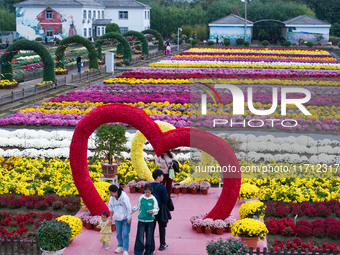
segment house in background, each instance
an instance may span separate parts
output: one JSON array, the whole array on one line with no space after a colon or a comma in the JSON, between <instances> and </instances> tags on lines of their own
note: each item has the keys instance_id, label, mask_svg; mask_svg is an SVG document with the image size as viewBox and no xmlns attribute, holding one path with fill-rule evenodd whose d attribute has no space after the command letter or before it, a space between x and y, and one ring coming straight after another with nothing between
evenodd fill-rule
<instances>
[{"instance_id":1,"label":"house in background","mask_svg":"<svg viewBox=\"0 0 340 255\"><path fill-rule=\"evenodd\" d=\"M329 38L329 31L331 26L332 25L328 23L307 15L301 15L296 17L289 20L284 21L285 25L287 29L287 39L292 43L298 43L298 39L303 39L306 41L310 41L317 44L317 36L320 35L324 38L319 41L324 44L328 42Z\"/></svg>"},{"instance_id":2,"label":"house in background","mask_svg":"<svg viewBox=\"0 0 340 255\"><path fill-rule=\"evenodd\" d=\"M283 40L288 40L292 43L298 43L298 39L303 39L306 41L310 41L317 44L317 37L321 35L323 39L320 39L319 42L324 44L328 42L329 38L329 32L331 25L316 18L306 15L301 15L289 20L283 21L266 19L253 22L247 20L246 40L251 42L253 35L253 31L260 22L272 22L279 23L281 27L281 32L280 34ZM229 38L231 41L231 45L236 45L236 39L240 38L244 39L245 23L245 19L237 15L232 14L218 20L214 21L209 24L210 30L210 40L215 40L217 36L220 38Z\"/></svg>"},{"instance_id":3,"label":"house in background","mask_svg":"<svg viewBox=\"0 0 340 255\"><path fill-rule=\"evenodd\" d=\"M239 37L244 39L245 29L245 19L239 16L234 14L231 14L227 16L218 20L214 21L209 24L210 30L210 35L209 39L214 40L218 35L218 39L219 38L223 37L224 39L229 38L230 40L231 45L236 45L236 41ZM251 40L253 22L247 20L247 25L246 40L250 42Z\"/></svg>"},{"instance_id":4,"label":"house in background","mask_svg":"<svg viewBox=\"0 0 340 255\"><path fill-rule=\"evenodd\" d=\"M28 39L33 40L37 37L47 38L49 40L53 39L56 35L59 38L64 38L68 36L77 34L87 38L90 37L97 37L105 34L105 28L107 24L112 22L118 24L122 32L130 30L141 31L150 28L150 11L151 7L133 0L28 0L14 5L16 9L16 22L18 35Z\"/></svg>"}]
</instances>

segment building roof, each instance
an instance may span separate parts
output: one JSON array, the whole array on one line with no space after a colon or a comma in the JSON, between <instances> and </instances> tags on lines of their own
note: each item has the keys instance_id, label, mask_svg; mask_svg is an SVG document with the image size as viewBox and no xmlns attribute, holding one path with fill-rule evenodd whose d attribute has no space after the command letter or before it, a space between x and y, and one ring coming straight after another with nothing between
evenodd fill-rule
<instances>
[{"instance_id":1,"label":"building roof","mask_svg":"<svg viewBox=\"0 0 340 255\"><path fill-rule=\"evenodd\" d=\"M218 20L212 22L209 24L219 24L224 25L222 24L230 25L228 24L240 25L244 25L245 21L245 19L239 16L234 14L231 14L227 16ZM253 24L253 22L249 20L247 20L247 24Z\"/></svg>"},{"instance_id":2,"label":"building roof","mask_svg":"<svg viewBox=\"0 0 340 255\"><path fill-rule=\"evenodd\" d=\"M95 19L92 24L95 25L105 25L111 23L112 19Z\"/></svg>"},{"instance_id":3,"label":"building roof","mask_svg":"<svg viewBox=\"0 0 340 255\"><path fill-rule=\"evenodd\" d=\"M106 7L113 8L117 7L118 8L151 8L151 7L147 5L134 0L95 0L97 1Z\"/></svg>"},{"instance_id":4,"label":"building roof","mask_svg":"<svg viewBox=\"0 0 340 255\"><path fill-rule=\"evenodd\" d=\"M42 6L46 7L51 6L57 6L70 7L79 6L79 7L83 6L100 7L104 7L103 5L98 2L94 0L27 0L22 2L21 2L14 5L14 7L19 7L38 6Z\"/></svg>"},{"instance_id":5,"label":"building roof","mask_svg":"<svg viewBox=\"0 0 340 255\"><path fill-rule=\"evenodd\" d=\"M282 23L285 23L287 25L331 25L328 23L313 17L306 15L301 15L294 18L287 20Z\"/></svg>"}]
</instances>

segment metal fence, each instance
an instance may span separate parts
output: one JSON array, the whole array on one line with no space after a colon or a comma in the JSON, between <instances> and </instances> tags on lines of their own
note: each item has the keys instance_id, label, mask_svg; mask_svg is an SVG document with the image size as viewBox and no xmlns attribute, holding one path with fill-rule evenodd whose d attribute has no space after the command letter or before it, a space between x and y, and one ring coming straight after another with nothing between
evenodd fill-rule
<instances>
[{"instance_id":1,"label":"metal fence","mask_svg":"<svg viewBox=\"0 0 340 255\"><path fill-rule=\"evenodd\" d=\"M36 85L28 88L24 88L21 90L12 91L11 94L6 95L0 97L0 106L10 103L13 103L17 101L24 100L29 97L32 96L46 92L51 90L59 88L66 85L66 75L65 77L58 79L56 79L56 82L52 84L48 85Z\"/></svg>"},{"instance_id":2,"label":"metal fence","mask_svg":"<svg viewBox=\"0 0 340 255\"><path fill-rule=\"evenodd\" d=\"M20 240L20 238L15 239L11 238L12 239L7 239L7 237L4 237L4 239L0 239L0 255L41 255L42 253L37 243L37 242L32 239L26 240Z\"/></svg>"},{"instance_id":3,"label":"metal fence","mask_svg":"<svg viewBox=\"0 0 340 255\"><path fill-rule=\"evenodd\" d=\"M22 82L30 81L36 79L42 78L43 76L43 68L39 68L29 72L19 73L14 75L13 78L17 81L21 83ZM76 63L72 63L71 65L65 66L65 67L69 72L77 69L77 67ZM83 62L83 67L87 67L89 64L89 62L88 61L84 62L86 61Z\"/></svg>"},{"instance_id":4,"label":"metal fence","mask_svg":"<svg viewBox=\"0 0 340 255\"><path fill-rule=\"evenodd\" d=\"M4 239L0 239L0 255L41 255L42 253L36 241L31 239L27 240L20 240L20 238L14 239L15 238L7 239L5 236ZM336 255L340 253L336 252L331 252L328 250L324 252L322 251L318 252L314 250L310 251L307 249L304 251L301 250L301 248L297 250L288 250L286 247L282 252L279 248L276 252L273 248L267 249L266 247L261 250L258 247L256 250L250 249L249 255L303 255Z\"/></svg>"},{"instance_id":5,"label":"metal fence","mask_svg":"<svg viewBox=\"0 0 340 255\"><path fill-rule=\"evenodd\" d=\"M87 71L86 71L82 73L76 73L71 75L71 83L78 82L85 80L87 80L94 77L98 76L105 73L105 66L101 66L101 68L99 69L94 69Z\"/></svg>"}]
</instances>

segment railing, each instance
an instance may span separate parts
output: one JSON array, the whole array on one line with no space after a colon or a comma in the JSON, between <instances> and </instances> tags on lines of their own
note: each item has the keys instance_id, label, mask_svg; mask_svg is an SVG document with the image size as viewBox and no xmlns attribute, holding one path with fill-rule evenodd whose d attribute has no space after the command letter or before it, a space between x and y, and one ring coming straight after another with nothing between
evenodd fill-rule
<instances>
[{"instance_id":1,"label":"railing","mask_svg":"<svg viewBox=\"0 0 340 255\"><path fill-rule=\"evenodd\" d=\"M7 239L5 236L4 239L0 239L0 255L41 255L42 253L36 241L32 240L33 239L27 240L20 240L20 238L14 239L15 238ZM322 251L318 252L314 250L310 251L307 248L304 252L300 249L296 250L288 250L286 247L282 252L279 248L276 252L273 248L267 249L265 246L261 252L260 248L255 249L257 250L250 249L249 254L252 255L294 255L292 254L299 255L335 255L339 254L337 251L331 253L328 249L325 253Z\"/></svg>"},{"instance_id":2,"label":"railing","mask_svg":"<svg viewBox=\"0 0 340 255\"><path fill-rule=\"evenodd\" d=\"M24 82L36 79L42 78L43 76L43 68L39 68L29 72L17 74L13 76L14 79L19 82ZM77 69L77 65L76 63L72 63L72 64L64 67L70 72L71 70L75 70ZM89 65L89 63L88 61L84 61L83 63L83 67L85 67Z\"/></svg>"},{"instance_id":3,"label":"railing","mask_svg":"<svg viewBox=\"0 0 340 255\"><path fill-rule=\"evenodd\" d=\"M15 239L11 238L12 239L7 239L7 237L4 237L4 239L0 239L0 255L41 255L42 253L36 241L32 240L33 239L27 240L20 240L20 238Z\"/></svg>"},{"instance_id":4,"label":"railing","mask_svg":"<svg viewBox=\"0 0 340 255\"><path fill-rule=\"evenodd\" d=\"M94 77L98 76L104 73L105 73L105 66L101 66L101 69L94 69L90 71L86 71L82 73L76 73L71 75L71 83L78 82L85 80L87 80Z\"/></svg>"},{"instance_id":5,"label":"railing","mask_svg":"<svg viewBox=\"0 0 340 255\"><path fill-rule=\"evenodd\" d=\"M6 95L0 97L0 106L5 105L9 103L13 103L17 101L24 100L28 97L43 93L49 91L53 89L56 89L66 85L66 75L65 77L60 79L56 79L56 83L49 85L37 85L27 88L23 88L22 90L12 91L11 94Z\"/></svg>"},{"instance_id":6,"label":"railing","mask_svg":"<svg viewBox=\"0 0 340 255\"><path fill-rule=\"evenodd\" d=\"M273 250L273 248L267 249L265 246L261 252L260 248L255 249L257 250L250 249L249 254L252 255L294 255L292 254L299 255L335 255L340 254L336 251L332 252L332 253L328 250L325 252L321 251L317 252L314 248L311 252L307 249L304 250L306 251L302 251L300 247L298 250L299 251L293 250L289 250L286 248L281 251L281 249L279 249L276 251Z\"/></svg>"}]
</instances>

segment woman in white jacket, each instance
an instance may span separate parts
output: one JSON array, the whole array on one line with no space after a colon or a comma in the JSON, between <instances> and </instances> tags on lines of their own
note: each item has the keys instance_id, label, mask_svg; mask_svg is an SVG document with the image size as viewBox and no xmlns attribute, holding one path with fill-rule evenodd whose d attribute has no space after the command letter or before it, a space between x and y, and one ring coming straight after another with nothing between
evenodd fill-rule
<instances>
[{"instance_id":1,"label":"woman in white jacket","mask_svg":"<svg viewBox=\"0 0 340 255\"><path fill-rule=\"evenodd\" d=\"M129 243L129 237L131 222L131 205L130 200L127 194L120 188L115 185L111 185L109 188L110 194L110 199L108 205L110 212L110 217L114 217L116 228L116 235L118 242L118 247L114 252L119 253L123 251L123 255L128 255Z\"/></svg>"},{"instance_id":2,"label":"woman in white jacket","mask_svg":"<svg viewBox=\"0 0 340 255\"><path fill-rule=\"evenodd\" d=\"M161 157L157 157L155 161L156 164L158 165L159 169L163 171L163 174L164 178L162 182L161 183L166 186L167 193L169 197L170 197L172 190L172 179L169 178L169 170L172 166L173 162L171 161L176 160L175 154L169 151L168 151L164 153L163 153Z\"/></svg>"}]
</instances>

